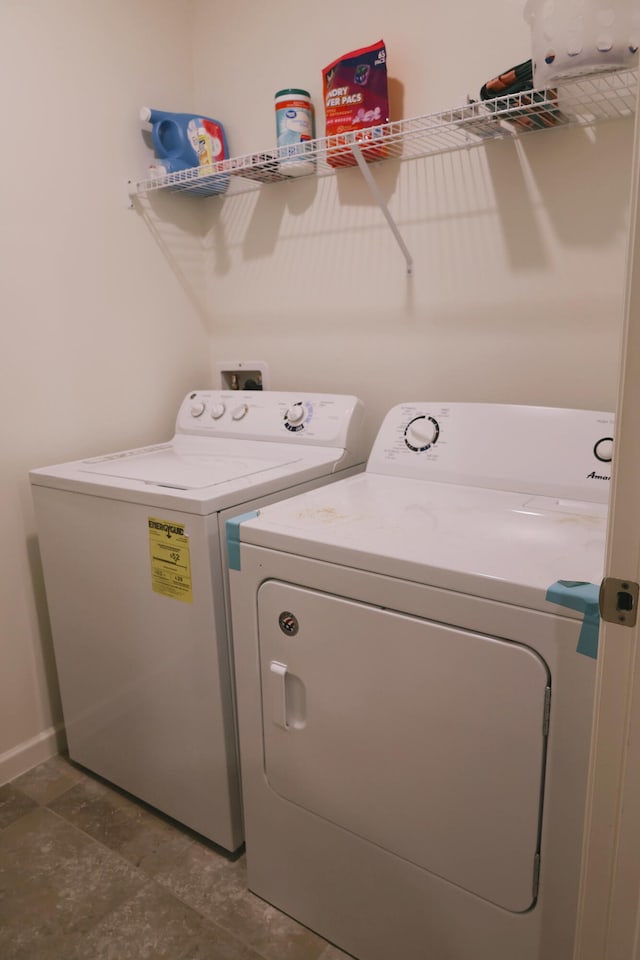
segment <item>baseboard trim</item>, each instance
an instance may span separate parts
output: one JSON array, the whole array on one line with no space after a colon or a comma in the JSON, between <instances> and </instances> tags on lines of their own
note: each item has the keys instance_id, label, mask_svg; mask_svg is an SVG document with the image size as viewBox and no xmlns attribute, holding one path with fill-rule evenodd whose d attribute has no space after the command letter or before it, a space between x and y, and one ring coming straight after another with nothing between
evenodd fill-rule
<instances>
[{"instance_id":1,"label":"baseboard trim","mask_svg":"<svg viewBox=\"0 0 640 960\"><path fill-rule=\"evenodd\" d=\"M64 751L66 744L63 725L59 724L43 731L35 737L21 743L0 755L0 786L5 784L31 769L40 763Z\"/></svg>"}]
</instances>

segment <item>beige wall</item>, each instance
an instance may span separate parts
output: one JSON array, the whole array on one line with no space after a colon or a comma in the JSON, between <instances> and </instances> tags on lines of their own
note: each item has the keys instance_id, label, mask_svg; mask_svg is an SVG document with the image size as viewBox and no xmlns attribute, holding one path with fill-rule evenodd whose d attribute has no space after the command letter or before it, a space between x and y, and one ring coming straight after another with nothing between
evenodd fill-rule
<instances>
[{"instance_id":1,"label":"beige wall","mask_svg":"<svg viewBox=\"0 0 640 960\"><path fill-rule=\"evenodd\" d=\"M415 260L415 276L407 278L402 255L356 169L327 179L277 185L237 198L199 200L164 194L127 209L125 181L144 172L148 154L137 117L140 105L202 111L224 122L232 154L266 150L274 143L273 93L286 85L308 87L317 106L318 134L322 134L321 68L342 53L384 37L387 44L394 119L456 106L491 76L529 56L529 36L518 0L432 4L408 0L327 0L308 14L290 0L269 3L156 0L3 0L1 11L4 148L0 204L2 211L2 513L0 676L0 784L55 750L54 730L61 718L27 473L34 466L167 438L184 391L210 383L216 359L267 360L273 387L357 392L367 404L370 438L388 406L405 399L478 400L614 408L622 304L632 123L615 121L592 130L561 129L460 153L376 167L376 177Z\"/></svg>"},{"instance_id":2,"label":"beige wall","mask_svg":"<svg viewBox=\"0 0 640 960\"><path fill-rule=\"evenodd\" d=\"M165 438L172 428L177 406L187 389L210 382L207 327L194 299L202 285L199 237L191 213L170 224L182 272L167 268L167 257L140 215L126 207L126 178L144 172L148 152L139 130L138 107L152 99L173 109L191 101L193 80L191 4L164 0L98 0L3 0L0 9L2 111L1 250L0 296L2 333L0 425L2 468L0 579L0 782L11 778L55 748L53 730L60 713L27 474L28 468Z\"/></svg>"},{"instance_id":3,"label":"beige wall","mask_svg":"<svg viewBox=\"0 0 640 960\"><path fill-rule=\"evenodd\" d=\"M415 260L415 276L407 278L401 253L357 170L326 179L273 185L256 194L207 203L209 253L206 262L213 325L212 358L262 358L270 364L272 387L351 390L366 402L371 436L387 408L406 399L476 400L612 408L615 398L625 258L632 121L612 122L591 130L561 129L458 153L376 167L376 178ZM403 104L392 120L457 107L468 93L477 98L485 80L530 56L530 35L517 0L441 4L378 0L325 0L309 28L301 26L298 3L279 0L255 13L252 0L238 0L219 17L210 1L196 3L196 84L203 97L216 90L214 114L226 124L232 154L268 150L274 143L273 93L286 85L308 88L316 106L318 135L323 135L322 68L344 52L385 38L393 98Z\"/></svg>"}]
</instances>

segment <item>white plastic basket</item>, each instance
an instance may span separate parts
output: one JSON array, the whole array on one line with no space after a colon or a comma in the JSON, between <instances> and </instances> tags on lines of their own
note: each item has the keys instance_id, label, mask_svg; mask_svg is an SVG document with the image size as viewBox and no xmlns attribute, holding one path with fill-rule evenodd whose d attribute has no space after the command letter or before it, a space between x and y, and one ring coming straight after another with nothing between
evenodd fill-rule
<instances>
[{"instance_id":1,"label":"white plastic basket","mask_svg":"<svg viewBox=\"0 0 640 960\"><path fill-rule=\"evenodd\" d=\"M524 10L524 17L531 27L532 38L533 79L535 87L541 89L558 80L601 71L633 67L637 65L640 42L640 0L527 0Z\"/></svg>"}]
</instances>

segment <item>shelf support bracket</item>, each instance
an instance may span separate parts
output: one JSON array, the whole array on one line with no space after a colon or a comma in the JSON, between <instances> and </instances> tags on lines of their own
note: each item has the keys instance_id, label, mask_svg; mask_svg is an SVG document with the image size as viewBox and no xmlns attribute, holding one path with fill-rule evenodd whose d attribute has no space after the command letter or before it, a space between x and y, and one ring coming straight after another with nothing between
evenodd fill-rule
<instances>
[{"instance_id":1,"label":"shelf support bracket","mask_svg":"<svg viewBox=\"0 0 640 960\"><path fill-rule=\"evenodd\" d=\"M354 155L363 176L376 202L380 208L405 258L408 276L413 276L413 259L386 204L379 188L363 155L360 147L358 143L353 143L349 145Z\"/></svg>"}]
</instances>

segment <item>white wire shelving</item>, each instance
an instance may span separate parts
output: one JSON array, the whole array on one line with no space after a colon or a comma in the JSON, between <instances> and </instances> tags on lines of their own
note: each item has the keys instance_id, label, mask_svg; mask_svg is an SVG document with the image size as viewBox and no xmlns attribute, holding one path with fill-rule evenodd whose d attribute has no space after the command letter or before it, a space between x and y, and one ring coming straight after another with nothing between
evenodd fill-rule
<instances>
[{"instance_id":1,"label":"white wire shelving","mask_svg":"<svg viewBox=\"0 0 640 960\"><path fill-rule=\"evenodd\" d=\"M592 74L560 83L553 89L535 90L485 101L470 101L462 106L422 116L390 122L361 132L316 139L300 146L301 159L309 170L305 177L335 175L341 168L359 166L406 259L408 273L412 272L411 257L384 202L371 171L378 163L393 159L403 161L472 148L494 140L514 138L540 130L570 125L590 126L601 121L631 116L635 113L639 74L635 69ZM162 190L223 198L258 189L265 185L300 179L286 174L287 165L280 162L291 157L284 148L230 158L213 164L164 175L129 181L128 189L131 206L135 199Z\"/></svg>"}]
</instances>

